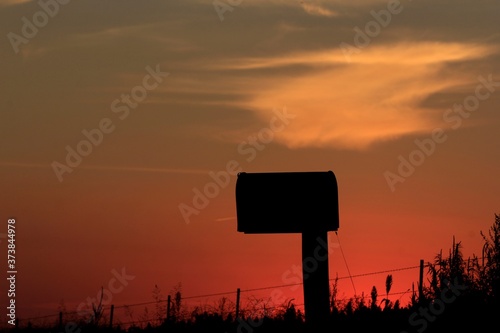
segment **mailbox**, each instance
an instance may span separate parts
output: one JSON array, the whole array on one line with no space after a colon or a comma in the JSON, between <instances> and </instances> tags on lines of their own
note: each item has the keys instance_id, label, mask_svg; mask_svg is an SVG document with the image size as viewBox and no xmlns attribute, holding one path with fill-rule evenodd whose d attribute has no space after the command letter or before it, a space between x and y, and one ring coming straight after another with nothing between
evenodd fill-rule
<instances>
[{"instance_id":1,"label":"mailbox","mask_svg":"<svg viewBox=\"0 0 500 333\"><path fill-rule=\"evenodd\" d=\"M251 173L242 172L237 175L236 188L237 231L249 234L272 233L298 233L322 231L336 231L339 227L339 213L337 180L332 170L323 172L285 172Z\"/></svg>"}]
</instances>

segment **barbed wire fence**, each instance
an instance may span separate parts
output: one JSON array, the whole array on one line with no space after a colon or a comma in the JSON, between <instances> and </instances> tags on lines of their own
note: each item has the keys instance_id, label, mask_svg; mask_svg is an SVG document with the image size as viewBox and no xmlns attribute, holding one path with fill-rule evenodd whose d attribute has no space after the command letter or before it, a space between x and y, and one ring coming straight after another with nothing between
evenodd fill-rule
<instances>
[{"instance_id":1,"label":"barbed wire fence","mask_svg":"<svg viewBox=\"0 0 500 333\"><path fill-rule=\"evenodd\" d=\"M160 325L163 321L182 319L191 319L198 315L217 315L225 319L233 319L240 317L283 314L292 304L298 311L303 311L303 304L295 304L289 298L282 304L276 304L272 302L271 297L258 297L254 293L269 290L276 290L301 286L303 282L298 283L284 284L246 289L239 289L230 291L188 296L184 297L179 292L178 299L172 299L172 295L151 301L117 305L112 304L101 307L100 312L99 325L114 328L128 328L132 326L143 328L149 325L154 326ZM19 328L31 327L59 329L62 333L69 324L75 326L89 324L93 319L90 310L82 311L68 311L63 309L56 313L26 318L18 318L15 325ZM410 270L424 269L430 265L421 260L419 265L384 270L340 277L330 278L330 282L337 282L342 280L359 278L383 274L387 274ZM340 303L355 299L359 301L372 297L368 295L361 294L348 297L337 298L336 301ZM410 288L404 291L391 292L384 296L399 296L399 300L407 293L416 293ZM422 283L422 275L418 286L420 290ZM12 326L2 322L2 326Z\"/></svg>"}]
</instances>

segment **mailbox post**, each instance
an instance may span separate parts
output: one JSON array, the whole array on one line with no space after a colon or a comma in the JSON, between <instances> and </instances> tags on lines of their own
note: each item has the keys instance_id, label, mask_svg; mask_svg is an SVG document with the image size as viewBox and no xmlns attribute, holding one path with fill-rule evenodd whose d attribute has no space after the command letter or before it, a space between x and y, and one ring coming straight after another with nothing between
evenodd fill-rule
<instances>
[{"instance_id":1,"label":"mailbox post","mask_svg":"<svg viewBox=\"0 0 500 333\"><path fill-rule=\"evenodd\" d=\"M237 231L248 234L289 233L302 233L302 262L305 315L306 323L310 324L315 327L326 321L330 312L329 305L328 231L338 231L339 223L338 192L336 177L332 171L324 172L299 172L239 173L236 185ZM326 254L320 255L318 251L321 247L326 249Z\"/></svg>"}]
</instances>

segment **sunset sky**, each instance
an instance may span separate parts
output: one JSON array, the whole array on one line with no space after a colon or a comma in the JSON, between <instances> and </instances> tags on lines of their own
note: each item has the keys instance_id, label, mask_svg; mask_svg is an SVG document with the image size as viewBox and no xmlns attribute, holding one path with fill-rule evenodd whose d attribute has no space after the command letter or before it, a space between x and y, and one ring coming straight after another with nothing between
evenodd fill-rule
<instances>
[{"instance_id":1,"label":"sunset sky","mask_svg":"<svg viewBox=\"0 0 500 333\"><path fill-rule=\"evenodd\" d=\"M19 319L57 313L61 301L71 311L126 271L125 285L112 295L112 304L119 305L153 301L151 292L157 284L165 295L179 282L186 297L296 283L293 268L301 265L300 234L248 235L236 232L235 182L237 172L334 171L338 181L340 226L337 234L330 232L330 277L355 275L419 265L419 260L431 261L440 250L448 251L454 238L462 242L464 256L481 255L483 242L479 231L488 231L500 209L500 6L499 0L340 1L178 0L0 0L0 199L2 267L6 267L7 219L16 218L17 308ZM373 285L384 295L386 273L339 281L340 297L370 292ZM393 272L393 292L405 292L418 280L418 269ZM283 297L302 303L301 288L280 288ZM4 281L1 293L2 304L8 304ZM260 290L259 297L269 297L273 289Z\"/></svg>"}]
</instances>

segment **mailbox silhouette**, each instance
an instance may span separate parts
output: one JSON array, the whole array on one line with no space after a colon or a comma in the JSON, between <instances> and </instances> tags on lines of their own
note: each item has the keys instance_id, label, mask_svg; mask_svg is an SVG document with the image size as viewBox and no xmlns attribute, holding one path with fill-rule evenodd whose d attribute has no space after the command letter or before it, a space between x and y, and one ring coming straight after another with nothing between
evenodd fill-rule
<instances>
[{"instance_id":1,"label":"mailbox silhouette","mask_svg":"<svg viewBox=\"0 0 500 333\"><path fill-rule=\"evenodd\" d=\"M323 172L285 172L251 173L242 172L238 174L236 184L237 231L249 234L272 233L302 233L322 231L337 231L339 227L339 213L337 180L332 170Z\"/></svg>"},{"instance_id":2,"label":"mailbox silhouette","mask_svg":"<svg viewBox=\"0 0 500 333\"><path fill-rule=\"evenodd\" d=\"M324 172L284 172L252 173L240 172L237 177L236 188L237 231L249 234L276 233L302 233L302 245L304 300L306 322L310 324L314 331L320 332L323 324L328 318L330 312L328 251L322 260L316 260L316 267L312 272L305 264L317 255L318 244L328 244L328 231L337 231L339 227L339 210L337 180L332 170Z\"/></svg>"}]
</instances>

